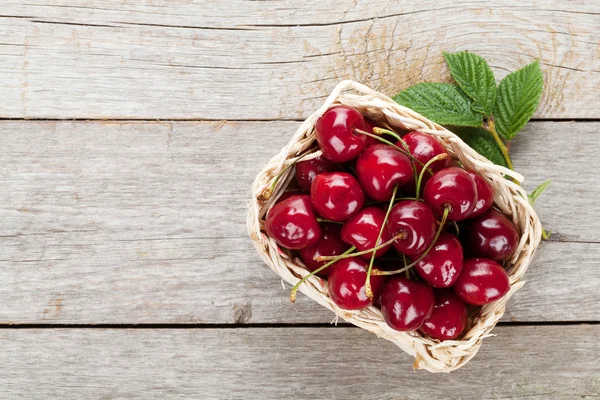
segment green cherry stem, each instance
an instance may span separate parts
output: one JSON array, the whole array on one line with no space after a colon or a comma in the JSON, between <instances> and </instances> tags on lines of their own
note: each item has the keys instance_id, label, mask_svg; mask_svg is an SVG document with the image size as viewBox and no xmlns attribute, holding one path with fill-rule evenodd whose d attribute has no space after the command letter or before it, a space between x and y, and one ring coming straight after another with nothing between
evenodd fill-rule
<instances>
[{"instance_id":1,"label":"green cherry stem","mask_svg":"<svg viewBox=\"0 0 600 400\"><path fill-rule=\"evenodd\" d=\"M401 143L403 148L405 149L406 153L411 155L410 159L411 159L415 183L417 180L417 172L416 168L415 163L416 158L410 153L410 149L406 143L399 135L392 131L384 128L374 127L373 132L378 135L387 134L393 137Z\"/></svg>"},{"instance_id":2,"label":"green cherry stem","mask_svg":"<svg viewBox=\"0 0 600 400\"><path fill-rule=\"evenodd\" d=\"M318 217L316 218L318 222L327 223L342 224L343 226L343 222L335 221L322 218Z\"/></svg>"},{"instance_id":3,"label":"green cherry stem","mask_svg":"<svg viewBox=\"0 0 600 400\"><path fill-rule=\"evenodd\" d=\"M316 260L319 261L338 260L344 258L350 258L363 255L369 254L380 249L392 244L396 240L405 238L406 234L402 232L398 234L388 241L372 248L357 252L349 254L345 254L337 256L320 256L316 257Z\"/></svg>"},{"instance_id":4,"label":"green cherry stem","mask_svg":"<svg viewBox=\"0 0 600 400\"><path fill-rule=\"evenodd\" d=\"M342 258L342 256L350 253L357 248L353 246L341 254L343 255L338 256L322 266L313 271L301 279L292 289L289 297L291 302L295 302L299 286L311 277L323 270L327 268Z\"/></svg>"},{"instance_id":5,"label":"green cherry stem","mask_svg":"<svg viewBox=\"0 0 600 400\"><path fill-rule=\"evenodd\" d=\"M393 190L391 199L390 199L386 213L381 227L379 231L377 239L375 243L379 243L383 232L386 227L387 221L393 205L395 197L397 192L398 186L396 185ZM373 294L371 286L370 278L375 257L376 253L376 250L374 250L371 255L370 261L369 263L365 285L365 292L368 298L371 299L373 298Z\"/></svg>"},{"instance_id":6,"label":"green cherry stem","mask_svg":"<svg viewBox=\"0 0 600 400\"><path fill-rule=\"evenodd\" d=\"M418 200L420 197L420 189L425 170L428 170L431 165L435 162L449 157L450 156L446 153L442 153L437 155L428 161L424 166L420 173L417 181L416 182L416 189L415 200Z\"/></svg>"},{"instance_id":7,"label":"green cherry stem","mask_svg":"<svg viewBox=\"0 0 600 400\"><path fill-rule=\"evenodd\" d=\"M299 157L289 164L278 173L274 178L272 182L268 187L268 188L263 191L261 198L264 201L268 200L271 196L277 184L283 175L293 166L299 161L306 156L314 153L305 153Z\"/></svg>"},{"instance_id":8,"label":"green cherry stem","mask_svg":"<svg viewBox=\"0 0 600 400\"><path fill-rule=\"evenodd\" d=\"M425 258L428 253L432 250L440 235L442 231L446 221L450 209L449 207L445 207L443 216L435 236L433 241L428 247L425 251L417 260L406 266L400 269L391 271L383 271L377 270L373 271L373 275L393 275L401 273L409 270L412 268Z\"/></svg>"}]
</instances>

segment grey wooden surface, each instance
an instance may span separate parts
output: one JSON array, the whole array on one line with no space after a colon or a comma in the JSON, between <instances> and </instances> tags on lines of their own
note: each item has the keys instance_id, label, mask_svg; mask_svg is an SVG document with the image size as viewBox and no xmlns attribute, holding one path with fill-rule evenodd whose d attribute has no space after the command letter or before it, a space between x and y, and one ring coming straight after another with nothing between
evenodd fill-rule
<instances>
[{"instance_id":1,"label":"grey wooden surface","mask_svg":"<svg viewBox=\"0 0 600 400\"><path fill-rule=\"evenodd\" d=\"M594 172L600 168L598 137L600 73L600 6L592 2L543 1L519 4L503 0L490 5L464 1L393 2L372 0L308 1L146 1L9 1L0 6L0 340L0 398L204 398L567 399L600 398L599 342L600 305L600 219L594 202L600 195ZM553 232L527 274L527 285L513 297L495 338L486 339L479 355L462 370L443 376L411 371L409 357L391 344L352 327L329 327L333 316L301 295L293 306L279 279L257 258L244 230L245 206L250 182L264 163L283 146L300 123L342 78L355 79L390 94L415 82L448 80L441 52L467 49L482 54L499 77L539 57L547 88L535 119L511 146L516 169L526 176L525 187L530 190L548 178L554 182L536 205L545 227Z\"/></svg>"}]
</instances>

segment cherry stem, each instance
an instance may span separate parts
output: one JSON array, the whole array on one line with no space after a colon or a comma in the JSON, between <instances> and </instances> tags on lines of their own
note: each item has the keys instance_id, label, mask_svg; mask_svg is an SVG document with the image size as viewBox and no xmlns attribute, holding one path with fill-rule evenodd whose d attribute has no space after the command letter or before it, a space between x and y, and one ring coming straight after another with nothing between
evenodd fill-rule
<instances>
[{"instance_id":1,"label":"cherry stem","mask_svg":"<svg viewBox=\"0 0 600 400\"><path fill-rule=\"evenodd\" d=\"M406 234L403 232L396 235L390 240L375 247L354 253L348 254L344 253L343 255L335 256L319 256L315 258L318 261L336 260L344 258L350 258L367 254L369 254L380 249L392 244L396 240L405 238Z\"/></svg>"},{"instance_id":2,"label":"cherry stem","mask_svg":"<svg viewBox=\"0 0 600 400\"><path fill-rule=\"evenodd\" d=\"M414 177L415 183L417 179L417 172L415 164L415 160L416 158L410 153L410 149L409 149L407 144L406 143L399 135L394 132L390 130L377 127L373 128L374 133L379 135L383 134L387 134L390 135L400 142L407 153L412 155L410 157L412 165Z\"/></svg>"},{"instance_id":3,"label":"cherry stem","mask_svg":"<svg viewBox=\"0 0 600 400\"><path fill-rule=\"evenodd\" d=\"M420 189L425 170L428 169L435 162L449 157L450 156L446 153L441 153L430 159L424 166L420 173L417 181L416 182L416 189L415 200L418 200L420 197Z\"/></svg>"},{"instance_id":4,"label":"cherry stem","mask_svg":"<svg viewBox=\"0 0 600 400\"><path fill-rule=\"evenodd\" d=\"M458 223L456 221L452 221L453 224L455 228L456 232L456 236L459 236L460 235L460 231Z\"/></svg>"},{"instance_id":5,"label":"cherry stem","mask_svg":"<svg viewBox=\"0 0 600 400\"><path fill-rule=\"evenodd\" d=\"M403 265L406 267L408 263L407 264L407 259L405 254L402 254L403 261ZM405 275L407 279L410 279L410 271L408 269L405 271Z\"/></svg>"},{"instance_id":6,"label":"cherry stem","mask_svg":"<svg viewBox=\"0 0 600 400\"><path fill-rule=\"evenodd\" d=\"M318 217L316 218L318 222L327 223L342 224L343 226L343 222L335 221L322 218Z\"/></svg>"},{"instance_id":7,"label":"cherry stem","mask_svg":"<svg viewBox=\"0 0 600 400\"><path fill-rule=\"evenodd\" d=\"M412 268L425 258L429 252L433 249L442 231L448 216L450 209L449 207L445 207L443 216L435 236L433 241L428 247L424 253L416 260L410 264L400 269L392 271L383 271L377 270L373 271L373 275L393 275L401 273L409 270Z\"/></svg>"},{"instance_id":8,"label":"cherry stem","mask_svg":"<svg viewBox=\"0 0 600 400\"><path fill-rule=\"evenodd\" d=\"M266 201L267 200L271 197L273 190L274 192L275 187L283 175L293 166L299 161L306 156L314 153L305 153L297 158L280 171L274 178L273 181L263 193L262 198L262 199Z\"/></svg>"},{"instance_id":9,"label":"cherry stem","mask_svg":"<svg viewBox=\"0 0 600 400\"><path fill-rule=\"evenodd\" d=\"M342 258L342 256L350 253L357 248L353 246L341 254L343 255L338 256L322 266L316 269L301 279L292 289L289 297L291 302L295 302L299 286L311 277L315 275L323 270L327 268Z\"/></svg>"},{"instance_id":10,"label":"cherry stem","mask_svg":"<svg viewBox=\"0 0 600 400\"><path fill-rule=\"evenodd\" d=\"M369 299L373 299L373 294L370 279L373 265L376 253L376 250L374 250L371 255L371 256L367 272L367 275L365 283L365 293ZM396 185L393 190L391 199L390 199L386 213L381 227L379 231L377 239L375 243L379 243L383 232L386 227L387 221L393 205L395 197L397 192L398 186Z\"/></svg>"}]
</instances>

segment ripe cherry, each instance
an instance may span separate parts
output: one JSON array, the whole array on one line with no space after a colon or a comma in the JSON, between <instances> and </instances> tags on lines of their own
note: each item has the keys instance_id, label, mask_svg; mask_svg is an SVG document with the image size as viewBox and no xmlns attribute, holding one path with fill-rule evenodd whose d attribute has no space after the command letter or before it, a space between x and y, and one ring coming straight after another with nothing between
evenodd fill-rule
<instances>
[{"instance_id":1,"label":"ripe cherry","mask_svg":"<svg viewBox=\"0 0 600 400\"><path fill-rule=\"evenodd\" d=\"M267 234L272 238L280 245L289 249L302 249L316 244L321 238L321 230L308 195L296 195L290 197L274 206L267 214L265 225Z\"/></svg>"},{"instance_id":2,"label":"ripe cherry","mask_svg":"<svg viewBox=\"0 0 600 400\"><path fill-rule=\"evenodd\" d=\"M468 217L474 209L477 198L477 192L476 185L474 181L465 170L457 167L448 167L437 172L430 178L425 186L423 196L425 201L429 204L436 214L442 215L445 208L449 208L448 220L459 221Z\"/></svg>"},{"instance_id":3,"label":"ripe cherry","mask_svg":"<svg viewBox=\"0 0 600 400\"><path fill-rule=\"evenodd\" d=\"M378 144L367 147L357 160L356 167L356 172L358 179L368 196L377 201L386 201L391 199L394 186L401 186L414 180L414 175L411 161L408 156L391 146L383 144Z\"/></svg>"},{"instance_id":4,"label":"ripe cherry","mask_svg":"<svg viewBox=\"0 0 600 400\"><path fill-rule=\"evenodd\" d=\"M368 265L364 260L358 257L342 259L332 265L328 280L328 289L329 295L333 302L339 307L346 310L358 310L369 306L373 304L373 300L368 298L366 294L365 287ZM373 299L377 299L381 292L385 279L383 276L370 276L371 287L374 295Z\"/></svg>"},{"instance_id":5,"label":"ripe cherry","mask_svg":"<svg viewBox=\"0 0 600 400\"><path fill-rule=\"evenodd\" d=\"M371 249L392 239L387 229L382 230L381 238L377 244L376 242L383 224L385 216L385 212L381 209L377 207L365 207L344 223L341 233L341 237L343 241L356 247L360 251ZM375 257L379 257L386 253L390 247L390 244L376 251ZM372 253L362 255L362 257L368 260L371 258Z\"/></svg>"},{"instance_id":6,"label":"ripe cherry","mask_svg":"<svg viewBox=\"0 0 600 400\"><path fill-rule=\"evenodd\" d=\"M414 267L420 277L429 284L436 288L446 288L452 286L458 278L463 266L463 251L459 239L455 236L449 233L442 233L429 253L419 262Z\"/></svg>"},{"instance_id":7,"label":"ripe cherry","mask_svg":"<svg viewBox=\"0 0 600 400\"><path fill-rule=\"evenodd\" d=\"M431 315L434 305L434 297L433 290L428 286L422 283L416 282L404 277L396 277L386 283L381 294L381 311L387 324L392 328L399 331L411 331L419 329L427 318Z\"/></svg>"},{"instance_id":8,"label":"ripe cherry","mask_svg":"<svg viewBox=\"0 0 600 400\"><path fill-rule=\"evenodd\" d=\"M342 167L339 164L331 162L322 155L309 160L297 162L295 174L297 183L304 192L309 192L311 187L312 182L317 175L324 172L331 172L340 171Z\"/></svg>"},{"instance_id":9,"label":"ripe cherry","mask_svg":"<svg viewBox=\"0 0 600 400\"><path fill-rule=\"evenodd\" d=\"M431 315L424 323L421 328L421 331L432 338L442 341L445 340L452 340L458 338L464 330L467 322L468 316L467 308L464 302L459 299L451 290L439 290L435 292L435 303L433 311Z\"/></svg>"},{"instance_id":10,"label":"ripe cherry","mask_svg":"<svg viewBox=\"0 0 600 400\"><path fill-rule=\"evenodd\" d=\"M433 136L419 132L410 132L402 137L410 152L418 162L414 164L418 174L422 171L423 165L439 154L448 153L445 149ZM451 157L446 158L432 163L429 168L434 172L451 166ZM396 144L401 148L402 148L400 141ZM423 176L426 177L430 175L428 174Z\"/></svg>"},{"instance_id":11,"label":"ripe cherry","mask_svg":"<svg viewBox=\"0 0 600 400\"><path fill-rule=\"evenodd\" d=\"M393 246L400 252L408 256L416 256L423 253L433 241L436 233L436 219L434 213L428 205L422 202L409 200L403 200L394 205L390 212L387 224L389 233L392 237L400 234L404 234L404 238L396 239Z\"/></svg>"},{"instance_id":12,"label":"ripe cherry","mask_svg":"<svg viewBox=\"0 0 600 400\"><path fill-rule=\"evenodd\" d=\"M367 129L364 118L357 110L351 107L340 105L329 109L316 121L315 130L316 139L325 157L334 162L346 162L355 158L362 152L366 145L367 141L367 136L355 132L356 128L363 131Z\"/></svg>"},{"instance_id":13,"label":"ripe cherry","mask_svg":"<svg viewBox=\"0 0 600 400\"><path fill-rule=\"evenodd\" d=\"M490 212L474 220L471 225L470 238L471 250L476 256L488 258L497 261L508 257L513 254L519 240L519 236L515 227L509 219L499 211L492 209Z\"/></svg>"},{"instance_id":14,"label":"ripe cherry","mask_svg":"<svg viewBox=\"0 0 600 400\"><path fill-rule=\"evenodd\" d=\"M352 175L342 172L335 172L331 173L320 173L313 181L311 187L311 200L315 209L323 218L335 221L341 222L346 220L361 209L364 203L364 193L359 183Z\"/></svg>"},{"instance_id":15,"label":"ripe cherry","mask_svg":"<svg viewBox=\"0 0 600 400\"><path fill-rule=\"evenodd\" d=\"M469 218L474 218L482 215L486 213L491 207L493 203L493 189L490 183L480 175L473 172L467 172L472 178L475 182L477 191L477 200L475 206L473 210L469 216Z\"/></svg>"},{"instance_id":16,"label":"ripe cherry","mask_svg":"<svg viewBox=\"0 0 600 400\"><path fill-rule=\"evenodd\" d=\"M339 224L329 223L322 224L322 238L314 245L300 250L300 255L303 262L309 271L314 271L323 265L328 261L317 261L317 257L322 256L336 256L342 254L349 246L343 242L340 236L341 227ZM316 274L323 278L327 277L329 273L329 269L327 268Z\"/></svg>"},{"instance_id":17,"label":"ripe cherry","mask_svg":"<svg viewBox=\"0 0 600 400\"><path fill-rule=\"evenodd\" d=\"M504 269L497 262L484 258L475 258L464 261L463 269L457 281L453 287L455 292L460 299L469 304L479 306L484 305L499 299L509 291L510 287L508 275Z\"/></svg>"}]
</instances>

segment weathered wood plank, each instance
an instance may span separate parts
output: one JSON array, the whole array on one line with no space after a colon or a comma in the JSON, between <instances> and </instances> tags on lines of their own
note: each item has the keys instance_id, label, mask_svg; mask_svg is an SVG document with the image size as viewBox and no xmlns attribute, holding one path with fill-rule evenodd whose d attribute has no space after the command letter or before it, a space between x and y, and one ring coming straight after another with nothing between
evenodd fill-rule
<instances>
[{"instance_id":1,"label":"weathered wood plank","mask_svg":"<svg viewBox=\"0 0 600 400\"><path fill-rule=\"evenodd\" d=\"M302 297L292 306L277 277L260 262L245 234L245 202L250 182L263 163L283 145L299 123L291 122L253 123L155 123L15 122L3 121L0 126L3 138L0 156L0 222L0 323L136 323L329 322L333 315ZM599 123L532 123L513 146L517 168L527 176L530 187L546 178L555 180L537 206L547 227L555 231L555 242L546 242L528 276L528 285L512 299L506 319L518 321L593 321L600 317L600 298L597 254L600 250L600 219L588 200L600 196L599 188L587 175L600 167L596 152L595 136Z\"/></svg>"},{"instance_id":2,"label":"weathered wood plank","mask_svg":"<svg viewBox=\"0 0 600 400\"><path fill-rule=\"evenodd\" d=\"M596 95L600 82L600 9L595 2L563 2L555 0L533 5L516 4L509 0L482 5L467 1L429 0L416 3L343 0L333 4L314 1L236 2L175 2L163 0L144 4L115 1L83 0L74 2L63 0L52 3L15 1L3 5L0 17L0 83L4 100L0 106L0 118L76 118L296 119L304 117L318 105L338 81L350 77L391 95L415 82L448 79L441 51L473 50L488 59L499 78L539 57L545 72L546 90L537 116L543 118L600 118Z\"/></svg>"},{"instance_id":3,"label":"weathered wood plank","mask_svg":"<svg viewBox=\"0 0 600 400\"><path fill-rule=\"evenodd\" d=\"M8 399L22 398L33 399L60 398L146 399L150 398L271 399L293 398L314 399L535 399L598 399L600 391L600 326L497 327L497 337L486 339L478 355L463 368L450 374L432 374L424 371L412 372L410 358L391 343L354 328L317 329L313 328L174 330L77 330L5 330L0 332L3 346L0 354L2 390L0 397Z\"/></svg>"}]
</instances>

